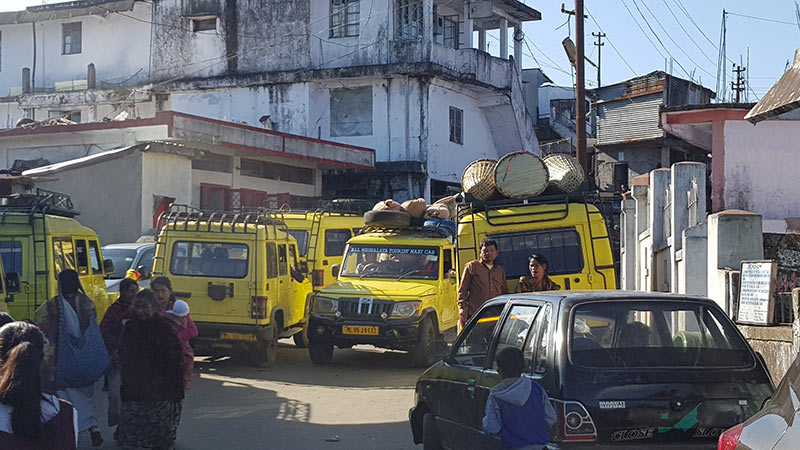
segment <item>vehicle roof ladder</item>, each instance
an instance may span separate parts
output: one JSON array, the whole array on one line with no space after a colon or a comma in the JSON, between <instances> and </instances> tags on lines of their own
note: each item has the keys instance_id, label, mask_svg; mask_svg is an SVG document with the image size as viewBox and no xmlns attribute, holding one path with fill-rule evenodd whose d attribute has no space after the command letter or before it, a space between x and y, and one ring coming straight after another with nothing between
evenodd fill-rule
<instances>
[{"instance_id":1,"label":"vehicle roof ladder","mask_svg":"<svg viewBox=\"0 0 800 450\"><path fill-rule=\"evenodd\" d=\"M39 300L40 284L42 284L44 297L41 303L46 302L49 290L49 282L47 258L47 236L46 213L44 209L39 210L37 204L30 210L29 220L32 231L32 247L34 271L33 284L33 309L28 311L28 317L33 317L34 312L38 309L40 303ZM27 306L31 308L30 301Z\"/></svg>"},{"instance_id":2,"label":"vehicle roof ladder","mask_svg":"<svg viewBox=\"0 0 800 450\"><path fill-rule=\"evenodd\" d=\"M318 239L320 232L323 212L319 210L313 212L311 228L308 239L306 255L308 263L311 263L311 267L310 271L312 274L316 267L317 257L316 253L318 245Z\"/></svg>"}]
</instances>

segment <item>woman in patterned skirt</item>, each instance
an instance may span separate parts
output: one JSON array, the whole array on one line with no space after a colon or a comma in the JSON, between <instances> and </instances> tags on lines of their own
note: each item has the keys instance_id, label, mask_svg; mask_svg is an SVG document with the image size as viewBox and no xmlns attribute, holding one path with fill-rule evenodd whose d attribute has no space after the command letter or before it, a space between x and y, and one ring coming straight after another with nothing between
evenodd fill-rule
<instances>
[{"instance_id":1,"label":"woman in patterned skirt","mask_svg":"<svg viewBox=\"0 0 800 450\"><path fill-rule=\"evenodd\" d=\"M127 323L123 332L120 349L120 365L122 380L121 392L122 404L119 434L120 444L125 449L142 449L165 450L174 448L184 394L183 367L183 354L180 341L171 322L158 313L158 303L152 290L146 289L136 295L133 304L135 318Z\"/></svg>"}]
</instances>

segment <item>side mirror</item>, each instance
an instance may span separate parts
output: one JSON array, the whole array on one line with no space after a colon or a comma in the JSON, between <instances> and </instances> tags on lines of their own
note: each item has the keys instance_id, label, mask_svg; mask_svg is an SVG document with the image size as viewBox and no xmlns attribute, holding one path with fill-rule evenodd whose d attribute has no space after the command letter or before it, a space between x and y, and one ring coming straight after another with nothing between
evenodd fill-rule
<instances>
[{"instance_id":1,"label":"side mirror","mask_svg":"<svg viewBox=\"0 0 800 450\"><path fill-rule=\"evenodd\" d=\"M103 271L106 277L110 276L114 272L114 268L113 261L110 259L105 259L103 262Z\"/></svg>"},{"instance_id":2,"label":"side mirror","mask_svg":"<svg viewBox=\"0 0 800 450\"><path fill-rule=\"evenodd\" d=\"M5 274L5 284L6 294L15 294L20 293L21 289L21 283L19 274L16 272L10 272Z\"/></svg>"},{"instance_id":3,"label":"side mirror","mask_svg":"<svg viewBox=\"0 0 800 450\"><path fill-rule=\"evenodd\" d=\"M434 341L429 344L428 349L430 355L437 361L443 360L447 356L449 352L449 346L445 342L441 341Z\"/></svg>"},{"instance_id":4,"label":"side mirror","mask_svg":"<svg viewBox=\"0 0 800 450\"><path fill-rule=\"evenodd\" d=\"M339 274L340 269L340 265L338 264L333 264L331 267L332 276L335 278L337 278Z\"/></svg>"},{"instance_id":5,"label":"side mirror","mask_svg":"<svg viewBox=\"0 0 800 450\"><path fill-rule=\"evenodd\" d=\"M152 278L152 271L147 267L143 265L139 265L136 270L138 271L141 276L141 280L147 280Z\"/></svg>"},{"instance_id":6,"label":"side mirror","mask_svg":"<svg viewBox=\"0 0 800 450\"><path fill-rule=\"evenodd\" d=\"M449 280L453 284L457 283L458 279L457 280L457 275L454 269L449 269L445 274L445 278Z\"/></svg>"},{"instance_id":7,"label":"side mirror","mask_svg":"<svg viewBox=\"0 0 800 450\"><path fill-rule=\"evenodd\" d=\"M304 261L299 263L299 267L303 274L307 274L309 273L308 262Z\"/></svg>"}]
</instances>

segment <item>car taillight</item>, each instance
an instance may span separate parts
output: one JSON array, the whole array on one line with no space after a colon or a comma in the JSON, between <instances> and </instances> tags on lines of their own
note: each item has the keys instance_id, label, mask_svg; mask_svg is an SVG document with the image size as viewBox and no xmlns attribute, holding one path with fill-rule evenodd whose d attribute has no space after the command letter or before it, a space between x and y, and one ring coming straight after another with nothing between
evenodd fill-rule
<instances>
[{"instance_id":1,"label":"car taillight","mask_svg":"<svg viewBox=\"0 0 800 450\"><path fill-rule=\"evenodd\" d=\"M320 287L324 285L324 270L320 269L319 269L312 271L312 282L313 286L318 286Z\"/></svg>"},{"instance_id":2,"label":"car taillight","mask_svg":"<svg viewBox=\"0 0 800 450\"><path fill-rule=\"evenodd\" d=\"M741 434L743 430L743 424L739 424L723 432L720 436L718 442L718 450L734 450L738 444Z\"/></svg>"},{"instance_id":3,"label":"car taillight","mask_svg":"<svg viewBox=\"0 0 800 450\"><path fill-rule=\"evenodd\" d=\"M594 441L597 437L596 427L588 411L581 403L573 401L568 401L552 400L556 407L557 419L557 441Z\"/></svg>"},{"instance_id":4,"label":"car taillight","mask_svg":"<svg viewBox=\"0 0 800 450\"><path fill-rule=\"evenodd\" d=\"M268 297L254 296L251 299L250 311L251 313L251 318L260 319L266 318L267 314L267 307Z\"/></svg>"}]
</instances>

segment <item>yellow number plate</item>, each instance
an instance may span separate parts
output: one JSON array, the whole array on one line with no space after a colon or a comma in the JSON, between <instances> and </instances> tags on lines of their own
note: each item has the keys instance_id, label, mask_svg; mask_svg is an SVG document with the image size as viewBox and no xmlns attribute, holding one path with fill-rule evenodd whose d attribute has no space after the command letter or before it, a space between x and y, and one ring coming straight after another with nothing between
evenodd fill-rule
<instances>
[{"instance_id":1,"label":"yellow number plate","mask_svg":"<svg viewBox=\"0 0 800 450\"><path fill-rule=\"evenodd\" d=\"M375 326L359 326L343 325L342 329L342 333L346 335L360 335L379 336L379 327Z\"/></svg>"},{"instance_id":2,"label":"yellow number plate","mask_svg":"<svg viewBox=\"0 0 800 450\"><path fill-rule=\"evenodd\" d=\"M253 342L257 341L256 335L246 333L226 332L222 332L220 337L221 339L243 341L248 341Z\"/></svg>"}]
</instances>

